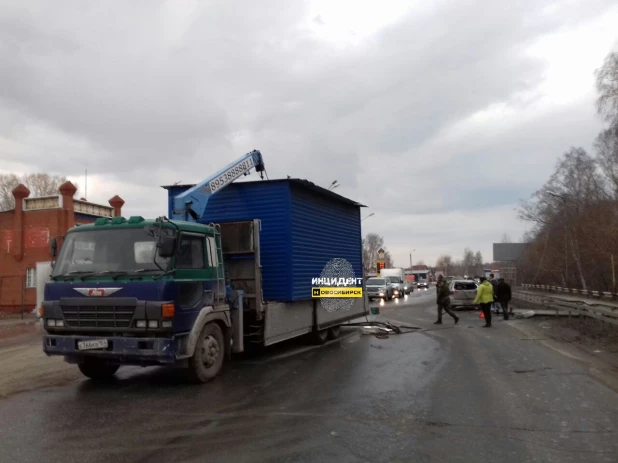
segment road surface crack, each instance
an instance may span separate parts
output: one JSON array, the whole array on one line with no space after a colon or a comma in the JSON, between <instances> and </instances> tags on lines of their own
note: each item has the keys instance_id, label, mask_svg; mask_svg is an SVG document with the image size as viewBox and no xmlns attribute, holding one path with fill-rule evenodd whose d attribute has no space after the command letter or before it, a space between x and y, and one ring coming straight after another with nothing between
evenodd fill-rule
<instances>
[{"instance_id":1,"label":"road surface crack","mask_svg":"<svg viewBox=\"0 0 618 463\"><path fill-rule=\"evenodd\" d=\"M514 370L514 372L519 374L524 373L532 373L538 371L550 370L553 368L547 367L543 367L545 368L536 369L518 370Z\"/></svg>"}]
</instances>

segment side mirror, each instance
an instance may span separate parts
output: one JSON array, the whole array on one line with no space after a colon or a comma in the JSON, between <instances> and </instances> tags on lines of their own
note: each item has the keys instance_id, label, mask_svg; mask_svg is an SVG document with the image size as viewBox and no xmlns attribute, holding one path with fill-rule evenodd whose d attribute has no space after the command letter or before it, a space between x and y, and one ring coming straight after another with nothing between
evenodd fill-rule
<instances>
[{"instance_id":1,"label":"side mirror","mask_svg":"<svg viewBox=\"0 0 618 463\"><path fill-rule=\"evenodd\" d=\"M158 256L162 258L168 258L173 256L175 252L176 244L176 238L162 238L162 239L158 246Z\"/></svg>"},{"instance_id":2,"label":"side mirror","mask_svg":"<svg viewBox=\"0 0 618 463\"><path fill-rule=\"evenodd\" d=\"M51 239L50 237L50 253L51 257L56 257L57 253L57 241L56 237L52 237Z\"/></svg>"}]
</instances>

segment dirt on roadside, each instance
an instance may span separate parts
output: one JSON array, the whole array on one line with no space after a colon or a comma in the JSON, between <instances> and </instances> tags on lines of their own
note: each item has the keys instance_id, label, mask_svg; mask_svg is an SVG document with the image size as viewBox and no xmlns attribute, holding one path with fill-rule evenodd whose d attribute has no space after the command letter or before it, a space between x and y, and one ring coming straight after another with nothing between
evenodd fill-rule
<instances>
[{"instance_id":1,"label":"dirt on roadside","mask_svg":"<svg viewBox=\"0 0 618 463\"><path fill-rule=\"evenodd\" d=\"M593 356L618 371L618 326L586 317L563 317L541 316L537 315L528 319L518 321L518 323L524 323L535 331L537 335L546 338L568 345Z\"/></svg>"},{"instance_id":2,"label":"dirt on roadside","mask_svg":"<svg viewBox=\"0 0 618 463\"><path fill-rule=\"evenodd\" d=\"M62 357L47 357L42 350L41 333L35 328L29 327L29 329L10 329L11 335L0 339L0 376L0 400L5 399L15 394L68 383L80 378L81 374L75 365L70 365L63 361Z\"/></svg>"},{"instance_id":3,"label":"dirt on roadside","mask_svg":"<svg viewBox=\"0 0 618 463\"><path fill-rule=\"evenodd\" d=\"M576 345L590 353L592 353L618 368L618 330L617 326L594 319L584 317L580 318L554 317L544 317L547 319L542 322L549 324L550 327L543 330L558 340Z\"/></svg>"}]
</instances>

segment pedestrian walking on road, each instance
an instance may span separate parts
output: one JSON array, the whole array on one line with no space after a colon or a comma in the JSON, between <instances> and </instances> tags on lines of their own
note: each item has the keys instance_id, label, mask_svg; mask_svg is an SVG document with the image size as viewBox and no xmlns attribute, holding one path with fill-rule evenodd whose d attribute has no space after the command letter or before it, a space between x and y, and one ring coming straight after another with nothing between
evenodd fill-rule
<instances>
[{"instance_id":1,"label":"pedestrian walking on road","mask_svg":"<svg viewBox=\"0 0 618 463\"><path fill-rule=\"evenodd\" d=\"M509 309L508 305L512 295L510 285L503 279L505 278L500 278L496 287L496 298L502 309L504 317L504 321L509 319ZM512 308L511 313L512 315Z\"/></svg>"},{"instance_id":2,"label":"pedestrian walking on road","mask_svg":"<svg viewBox=\"0 0 618 463\"><path fill-rule=\"evenodd\" d=\"M478 288L474 303L479 304L484 315L486 323L483 327L491 327L491 306L494 302L494 293L493 286L485 277L481 277L481 283Z\"/></svg>"},{"instance_id":3,"label":"pedestrian walking on road","mask_svg":"<svg viewBox=\"0 0 618 463\"><path fill-rule=\"evenodd\" d=\"M456 325L460 319L453 312L450 307L450 292L448 286L448 284L445 280L442 274L440 274L437 281L436 286L437 297L438 313L438 320L433 324L442 324L442 314L443 310L453 318Z\"/></svg>"}]
</instances>

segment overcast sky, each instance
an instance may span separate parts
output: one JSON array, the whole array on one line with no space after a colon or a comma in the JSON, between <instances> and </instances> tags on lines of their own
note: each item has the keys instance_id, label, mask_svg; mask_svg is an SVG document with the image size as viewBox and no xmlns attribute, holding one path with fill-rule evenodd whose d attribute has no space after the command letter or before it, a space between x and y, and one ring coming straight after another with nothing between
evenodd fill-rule
<instances>
[{"instance_id":1,"label":"overcast sky","mask_svg":"<svg viewBox=\"0 0 618 463\"><path fill-rule=\"evenodd\" d=\"M198 182L252 149L261 149L270 178L301 177L326 187L338 179L338 193L368 205L362 233L381 233L398 266L408 265L410 250L415 263L422 259L431 266L442 252L460 258L466 245L491 260L493 243L505 233L518 240L527 226L516 219L515 207L548 179L557 157L573 145L589 149L602 124L594 109L594 71L618 42L618 4L615 0L559 1L381 1L377 2L276 0L246 1L14 1L1 0L0 19L0 172L44 172L69 176L84 191L84 169L88 169L88 200L104 202L117 193L126 200L125 215L166 215L166 193L159 185Z\"/></svg>"}]
</instances>

